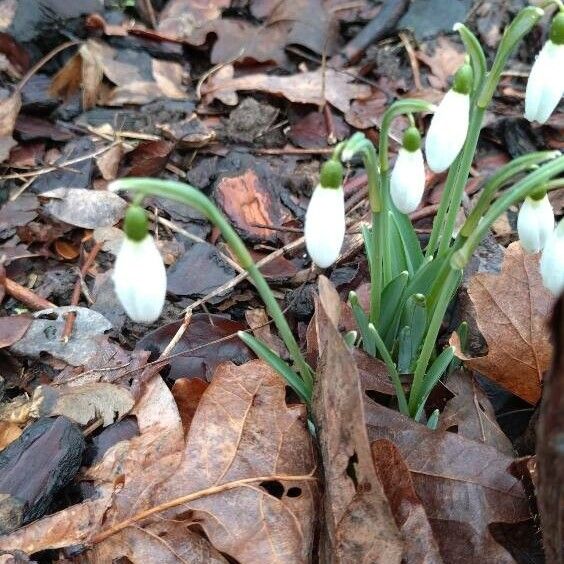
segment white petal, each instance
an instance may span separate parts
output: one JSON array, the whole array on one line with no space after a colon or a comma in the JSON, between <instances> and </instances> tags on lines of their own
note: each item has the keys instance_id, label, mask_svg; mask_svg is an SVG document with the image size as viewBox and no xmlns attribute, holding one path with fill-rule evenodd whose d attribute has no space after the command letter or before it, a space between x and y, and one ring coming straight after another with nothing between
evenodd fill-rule
<instances>
[{"instance_id":1,"label":"white petal","mask_svg":"<svg viewBox=\"0 0 564 564\"><path fill-rule=\"evenodd\" d=\"M318 184L313 193L306 213L305 224L305 237L307 250L312 259L319 267L326 268L335 262L339 255L343 243L345 232L344 192L342 186L336 189L323 187Z\"/></svg>"},{"instance_id":2,"label":"white petal","mask_svg":"<svg viewBox=\"0 0 564 564\"><path fill-rule=\"evenodd\" d=\"M527 83L525 103L525 116L529 121L546 122L556 107L564 94L564 45L558 45L548 40L541 50L534 63Z\"/></svg>"},{"instance_id":3,"label":"white petal","mask_svg":"<svg viewBox=\"0 0 564 564\"><path fill-rule=\"evenodd\" d=\"M559 225L553 232L548 239L542 254L540 262L540 270L544 286L556 296L560 295L564 290L564 233L558 233L559 229L562 229L563 221Z\"/></svg>"},{"instance_id":4,"label":"white petal","mask_svg":"<svg viewBox=\"0 0 564 564\"><path fill-rule=\"evenodd\" d=\"M406 214L413 212L418 207L424 192L425 182L425 171L422 151L418 150L411 152L403 148L399 150L398 156L391 175L390 184L391 196L394 204L399 211Z\"/></svg>"},{"instance_id":5,"label":"white petal","mask_svg":"<svg viewBox=\"0 0 564 564\"><path fill-rule=\"evenodd\" d=\"M554 228L554 212L547 195L540 200L534 200L533 198L527 197L522 205L518 215L517 228L522 247L527 251L531 253L536 253L542 250L546 243Z\"/></svg>"},{"instance_id":6,"label":"white petal","mask_svg":"<svg viewBox=\"0 0 564 564\"><path fill-rule=\"evenodd\" d=\"M468 129L470 105L470 99L468 95L458 93L451 89L446 94L442 100L432 118L425 142L425 149L428 165L435 172L441 172L447 169L455 159L462 148L466 138Z\"/></svg>"},{"instance_id":7,"label":"white petal","mask_svg":"<svg viewBox=\"0 0 564 564\"><path fill-rule=\"evenodd\" d=\"M166 290L166 271L160 254L152 237L148 234L142 241L136 242L125 237L115 263L113 277L116 294L129 317L136 322L145 323L150 323L158 319L164 305Z\"/></svg>"}]
</instances>

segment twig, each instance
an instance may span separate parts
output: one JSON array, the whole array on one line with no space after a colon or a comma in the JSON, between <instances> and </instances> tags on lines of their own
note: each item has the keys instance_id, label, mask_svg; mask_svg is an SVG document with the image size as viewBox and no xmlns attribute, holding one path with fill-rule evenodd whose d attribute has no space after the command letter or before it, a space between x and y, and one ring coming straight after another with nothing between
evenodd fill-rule
<instances>
[{"instance_id":1,"label":"twig","mask_svg":"<svg viewBox=\"0 0 564 564\"><path fill-rule=\"evenodd\" d=\"M420 72L419 62L416 56L415 51L411 43L409 36L404 32L399 32L399 37L408 55L409 60L412 71L414 82L415 88L418 90L422 90L422 86Z\"/></svg>"},{"instance_id":2,"label":"twig","mask_svg":"<svg viewBox=\"0 0 564 564\"><path fill-rule=\"evenodd\" d=\"M151 0L143 0L143 4L147 12L152 28L156 30L158 25L154 9Z\"/></svg>"},{"instance_id":3,"label":"twig","mask_svg":"<svg viewBox=\"0 0 564 564\"><path fill-rule=\"evenodd\" d=\"M342 67L348 64L355 64L361 58L363 53L368 46L380 40L394 28L406 9L408 4L408 0L387 0L378 13L342 50L343 51L331 59L331 64L338 67Z\"/></svg>"},{"instance_id":4,"label":"twig","mask_svg":"<svg viewBox=\"0 0 564 564\"><path fill-rule=\"evenodd\" d=\"M268 481L317 481L317 478L312 474L305 475L278 475L264 476L240 479L200 490L184 496L173 499L138 513L127 519L118 523L110 528L94 535L90 541L92 545L99 543L137 522L150 516L192 501L241 487L252 483Z\"/></svg>"},{"instance_id":5,"label":"twig","mask_svg":"<svg viewBox=\"0 0 564 564\"><path fill-rule=\"evenodd\" d=\"M163 351L158 360L165 360L168 356L178 343L184 334L188 327L190 323L192 318L192 312L187 312L180 327L179 328L176 333Z\"/></svg>"},{"instance_id":6,"label":"twig","mask_svg":"<svg viewBox=\"0 0 564 564\"><path fill-rule=\"evenodd\" d=\"M98 253L101 250L103 243L98 241L93 247L85 259L73 288L70 305L73 306L77 306L80 298L81 289L82 285L81 282L92 265ZM61 339L64 343L68 342L72 333L73 328L76 317L76 311L71 311L66 314L65 323Z\"/></svg>"},{"instance_id":7,"label":"twig","mask_svg":"<svg viewBox=\"0 0 564 564\"><path fill-rule=\"evenodd\" d=\"M7 293L31 309L36 310L42 310L57 307L55 304L39 296L29 289L6 277L3 282Z\"/></svg>"}]
</instances>

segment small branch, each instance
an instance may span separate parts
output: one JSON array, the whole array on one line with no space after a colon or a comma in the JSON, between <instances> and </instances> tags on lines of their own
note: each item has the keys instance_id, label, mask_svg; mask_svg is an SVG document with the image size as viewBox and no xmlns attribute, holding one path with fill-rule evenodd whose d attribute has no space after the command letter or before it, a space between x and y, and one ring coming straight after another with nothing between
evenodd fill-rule
<instances>
[{"instance_id":1,"label":"small branch","mask_svg":"<svg viewBox=\"0 0 564 564\"><path fill-rule=\"evenodd\" d=\"M58 307L55 304L39 296L29 289L6 277L3 281L6 291L8 294L18 300L31 309L39 311L45 309Z\"/></svg>"},{"instance_id":2,"label":"small branch","mask_svg":"<svg viewBox=\"0 0 564 564\"><path fill-rule=\"evenodd\" d=\"M136 514L131 517L120 522L108 529L93 536L90 542L93 545L101 542L118 532L150 516L192 501L241 487L253 483L267 481L318 481L312 474L305 475L276 475L247 478L225 483L200 490L184 496L176 498Z\"/></svg>"}]
</instances>

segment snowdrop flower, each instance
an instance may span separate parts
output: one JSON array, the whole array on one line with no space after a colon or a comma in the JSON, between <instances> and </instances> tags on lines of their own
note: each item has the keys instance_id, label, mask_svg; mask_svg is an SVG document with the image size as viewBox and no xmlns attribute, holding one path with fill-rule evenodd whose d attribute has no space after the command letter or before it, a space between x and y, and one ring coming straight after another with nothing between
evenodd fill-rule
<instances>
[{"instance_id":1,"label":"snowdrop flower","mask_svg":"<svg viewBox=\"0 0 564 564\"><path fill-rule=\"evenodd\" d=\"M342 165L337 161L332 159L323 164L320 176L320 182L315 188L309 203L305 219L305 238L307 250L314 263L322 268L326 268L335 262L339 255L343 243L345 232L345 222L344 193L342 183L343 172Z\"/></svg>"},{"instance_id":2,"label":"snowdrop flower","mask_svg":"<svg viewBox=\"0 0 564 564\"><path fill-rule=\"evenodd\" d=\"M159 317L164 304L166 291L166 271L160 254L152 237L148 232L146 214L140 206L132 205L127 211L124 223L125 236L114 266L113 279L116 293L120 302L128 315L134 321L140 323L152 323Z\"/></svg>"},{"instance_id":3,"label":"snowdrop flower","mask_svg":"<svg viewBox=\"0 0 564 564\"><path fill-rule=\"evenodd\" d=\"M468 130L470 106L470 94L472 86L473 76L472 70L469 64L464 64L455 74L452 87L446 94L438 106L432 118L425 142L425 149L428 165L435 172L441 172L447 169L455 159L464 145Z\"/></svg>"},{"instance_id":4,"label":"snowdrop flower","mask_svg":"<svg viewBox=\"0 0 564 564\"><path fill-rule=\"evenodd\" d=\"M564 12L560 12L553 18L549 39L545 44L533 64L526 88L525 107L525 117L530 121L536 121L542 124L547 121L564 94Z\"/></svg>"},{"instance_id":5,"label":"snowdrop flower","mask_svg":"<svg viewBox=\"0 0 564 564\"><path fill-rule=\"evenodd\" d=\"M552 206L546 193L539 196L535 195L527 196L520 209L517 222L517 228L520 241L523 248L530 253L536 253L541 251L554 228L554 214Z\"/></svg>"},{"instance_id":6,"label":"snowdrop flower","mask_svg":"<svg viewBox=\"0 0 564 564\"><path fill-rule=\"evenodd\" d=\"M556 296L560 295L564 290L564 220L561 220L546 242L540 261L540 270L544 286Z\"/></svg>"},{"instance_id":7,"label":"snowdrop flower","mask_svg":"<svg viewBox=\"0 0 564 564\"><path fill-rule=\"evenodd\" d=\"M410 126L404 133L402 146L399 150L398 156L391 175L390 184L391 196L394 204L399 211L406 214L413 212L419 205L424 191L425 183L425 171L423 157L421 149L421 138L419 132L416 127Z\"/></svg>"}]
</instances>

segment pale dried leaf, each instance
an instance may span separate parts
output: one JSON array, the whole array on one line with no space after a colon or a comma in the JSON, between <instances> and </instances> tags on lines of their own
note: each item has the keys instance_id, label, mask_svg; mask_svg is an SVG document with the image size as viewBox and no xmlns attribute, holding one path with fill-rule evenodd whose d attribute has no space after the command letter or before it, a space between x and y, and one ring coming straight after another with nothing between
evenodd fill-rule
<instances>
[{"instance_id":1,"label":"pale dried leaf","mask_svg":"<svg viewBox=\"0 0 564 564\"><path fill-rule=\"evenodd\" d=\"M82 189L78 188L57 188L57 189L42 193L42 197L51 199L45 206L45 210L55 218L68 224L89 229L113 225L123 217L128 203L114 192Z\"/></svg>"},{"instance_id":2,"label":"pale dried leaf","mask_svg":"<svg viewBox=\"0 0 564 564\"><path fill-rule=\"evenodd\" d=\"M90 47L92 44L92 40L80 46L79 53L82 59L81 70L82 96L82 102L83 110L88 110L95 106L103 79L103 69L100 58L96 51Z\"/></svg>"},{"instance_id":3,"label":"pale dried leaf","mask_svg":"<svg viewBox=\"0 0 564 564\"><path fill-rule=\"evenodd\" d=\"M22 434L22 430L19 426L14 423L6 421L0 421L0 451L7 447L11 443L15 440Z\"/></svg>"},{"instance_id":4,"label":"pale dried leaf","mask_svg":"<svg viewBox=\"0 0 564 564\"><path fill-rule=\"evenodd\" d=\"M12 135L16 119L21 107L21 95L17 92L1 100L0 101L0 162L2 162L8 158L11 150L17 144Z\"/></svg>"},{"instance_id":5,"label":"pale dried leaf","mask_svg":"<svg viewBox=\"0 0 564 564\"><path fill-rule=\"evenodd\" d=\"M470 280L468 292L475 309L477 325L488 345L488 355L471 359L464 355L455 339L450 339L457 348L456 354L470 368L478 371L533 405L539 400L543 374L550 366L552 351L547 324L554 302L552 295L544 288L539 270L539 256L525 253L518 241L508 246L500 274L479 273Z\"/></svg>"},{"instance_id":6,"label":"pale dried leaf","mask_svg":"<svg viewBox=\"0 0 564 564\"><path fill-rule=\"evenodd\" d=\"M102 418L104 427L120 419L132 409L134 402L132 395L128 390L110 383L93 383L80 386L39 386L34 390L30 415L36 418L63 415L84 426L98 418Z\"/></svg>"}]
</instances>

